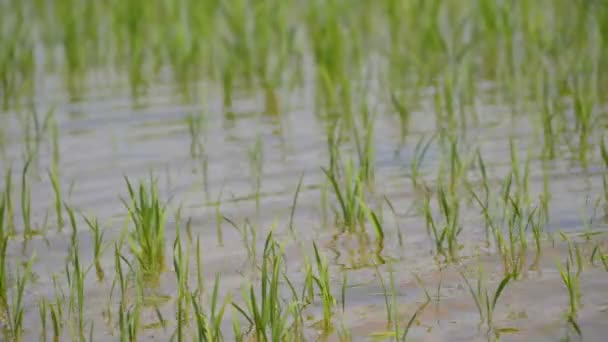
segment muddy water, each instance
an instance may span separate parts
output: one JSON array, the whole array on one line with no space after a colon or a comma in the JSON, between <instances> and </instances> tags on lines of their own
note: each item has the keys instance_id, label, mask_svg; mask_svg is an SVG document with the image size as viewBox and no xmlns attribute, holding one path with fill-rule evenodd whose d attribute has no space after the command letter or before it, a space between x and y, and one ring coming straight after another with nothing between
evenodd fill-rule
<instances>
[{"instance_id":1,"label":"muddy water","mask_svg":"<svg viewBox=\"0 0 608 342\"><path fill-rule=\"evenodd\" d=\"M221 274L220 298L230 294L239 302L242 286L255 277L241 234L222 219L223 245L217 243L217 211L240 226L249 221L256 231L258 257L269 229L274 226L278 240L285 242L289 273L298 287L302 285L304 255L310 256L313 240L328 257L335 286L334 295L339 296L343 272L347 272L346 313L336 312L336 326L345 325L355 340L389 339L383 291L377 273L388 279L388 268L378 260L392 260L402 327L425 298L425 288L433 300L415 323L410 335L414 340L431 341L488 340L483 326L480 330L477 309L457 270L467 265L474 267L480 262L484 265L489 288L494 289L501 278L501 261L482 248L483 224L476 206L463 207L461 240L465 257L460 265L445 266L441 271L431 252L432 246L425 229L425 222L418 210L422 196L407 177L417 141L436 132L430 97L413 113L409 137L401 143L398 117L380 105L375 127L376 192L389 198L397 211L394 216L386 206L383 210L387 238L380 247L373 236L337 235L331 210L322 209L322 193L326 183L320 168L328 163L324 122L314 114L312 88L279 94L282 114L278 117L264 115L264 98L252 92L239 92L230 114L223 111L220 92L209 85L201 85L206 102L183 103L170 86L154 86L138 106L134 107L124 86L95 87L81 101L71 103L51 80L44 86L36 105L40 117L53 106L59 134L61 182L65 201L82 213L99 218L107 241L117 241L127 214L121 199L128 195L123 177L145 181L151 172L157 177L163 199L168 201L167 243L170 247L176 233L176 209L182 207L178 225L183 238L188 219L192 235L201 237L203 272L209 290L216 274ZM59 232L55 223L53 190L47 174L52 155L47 135L30 170L33 225L47 233L25 242L19 236L10 242L8 254L11 265L36 253L35 280L27 289L25 323L29 340L38 340L40 328L37 306L41 296L54 299L53 274L65 287L65 263L71 235L69 226ZM564 312L567 308L567 293L555 266L555 258L565 255L563 243L553 247L548 244L540 268L509 287L494 313L497 327L505 329L501 338L511 341L558 340L567 334ZM538 159L531 162L530 190L533 198L542 192L543 173L548 171L551 194L549 231L581 232L585 221L592 213L595 199L602 193L601 169L592 167L583 173L566 150L544 172ZM520 157L524 161L530 146L539 145L526 115L512 119L506 106L478 101L479 123L468 127L463 140L470 150L481 148L490 179L498 182L510 171L509 136L515 136ZM95 340L116 340L117 296L109 297L113 276L113 249L108 247L102 261L107 277L99 284L92 270L86 280L86 320L94 323ZM583 304L578 320L587 341L601 341L606 332L608 272L588 264L581 277ZM20 171L23 164L25 114L5 113L3 119L6 140L2 160L2 178L12 164L15 202L18 202ZM185 119L191 114L205 122L199 138L208 165L205 178L202 158L191 156L192 139ZM249 156L258 138L261 142L263 159L262 176L258 208ZM422 176L431 183L441 158L436 144L431 145L422 166ZM79 214L78 223L81 259L89 263L93 256L91 237ZM164 341L173 333L171 322L168 328L143 329L142 338ZM162 278L160 295L175 295L175 276L171 270ZM287 230L294 193L301 175L303 180L293 219L295 238ZM169 321L173 316L174 300L161 304L161 312ZM590 228L601 232L607 229L599 211ZM142 325L158 321L152 310L143 310ZM231 340L231 317L228 313L224 322L227 340ZM20 211L16 203L15 226L21 227ZM311 327L309 338L318 338L318 331ZM310 314L320 314L320 306L311 307ZM318 315L307 322L313 328ZM335 204L329 190L329 205ZM113 321L107 320L109 307ZM399 244L398 229L404 240Z\"/></svg>"}]
</instances>

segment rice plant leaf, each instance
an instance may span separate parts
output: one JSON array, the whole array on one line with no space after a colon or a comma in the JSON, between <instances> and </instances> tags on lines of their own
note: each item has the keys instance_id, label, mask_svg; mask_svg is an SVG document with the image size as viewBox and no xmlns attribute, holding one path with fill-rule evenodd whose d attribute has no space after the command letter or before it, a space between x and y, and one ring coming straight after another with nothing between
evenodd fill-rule
<instances>
[{"instance_id":1,"label":"rice plant leaf","mask_svg":"<svg viewBox=\"0 0 608 342\"><path fill-rule=\"evenodd\" d=\"M505 288L508 284L512 277L512 274L508 274L508 275L504 277L502 281L500 283L495 293L492 304L492 309L493 311L499 298L501 294Z\"/></svg>"}]
</instances>

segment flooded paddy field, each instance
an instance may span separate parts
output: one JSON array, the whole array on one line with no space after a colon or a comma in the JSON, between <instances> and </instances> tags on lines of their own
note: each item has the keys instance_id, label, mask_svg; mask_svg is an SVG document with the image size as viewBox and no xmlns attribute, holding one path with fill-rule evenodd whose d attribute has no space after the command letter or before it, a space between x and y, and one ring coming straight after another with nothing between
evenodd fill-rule
<instances>
[{"instance_id":1,"label":"flooded paddy field","mask_svg":"<svg viewBox=\"0 0 608 342\"><path fill-rule=\"evenodd\" d=\"M248 1L130 1L84 2L57 0L1 3L0 65L0 328L6 341L231 341L486 341L603 341L608 329L608 96L608 7L602 1L424 1L404 0Z\"/></svg>"}]
</instances>

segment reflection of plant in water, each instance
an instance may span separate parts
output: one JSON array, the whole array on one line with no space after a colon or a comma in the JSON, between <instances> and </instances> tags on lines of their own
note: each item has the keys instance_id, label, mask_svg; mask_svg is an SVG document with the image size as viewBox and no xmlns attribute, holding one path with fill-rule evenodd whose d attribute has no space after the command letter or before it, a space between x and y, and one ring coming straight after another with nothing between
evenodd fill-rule
<instances>
[{"instance_id":1,"label":"reflection of plant in water","mask_svg":"<svg viewBox=\"0 0 608 342\"><path fill-rule=\"evenodd\" d=\"M356 270L381 265L386 263L386 258L382 255L384 251L384 241L382 238L370 239L370 235L366 232L358 233L344 233L334 234L327 247L334 254L333 263L345 270Z\"/></svg>"}]
</instances>

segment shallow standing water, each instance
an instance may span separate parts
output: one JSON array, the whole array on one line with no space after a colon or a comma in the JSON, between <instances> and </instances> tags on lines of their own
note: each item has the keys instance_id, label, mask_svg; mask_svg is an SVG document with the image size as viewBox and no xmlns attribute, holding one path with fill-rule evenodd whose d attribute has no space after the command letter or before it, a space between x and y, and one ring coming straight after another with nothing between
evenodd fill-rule
<instances>
[{"instance_id":1,"label":"shallow standing water","mask_svg":"<svg viewBox=\"0 0 608 342\"><path fill-rule=\"evenodd\" d=\"M203 83L200 90L211 101L183 103L170 84L153 85L139 106L134 107L125 84L92 88L81 101L71 102L50 77L36 99L38 115L42 117L51 107L59 130L60 178L65 200L81 213L99 218L107 241L118 240L127 212L120 198L128 196L124 178L145 181L151 173L157 178L163 201L168 201L167 241L169 246L175 237L175 211L181 206L180 234L185 236L187 220L193 235L201 237L203 267L206 284L211 288L215 274L221 274L221 298L231 293L238 301L242 286L255 277L240 233L222 218L223 246L217 242L217 212L241 226L248 221L257 232L258 256L270 227L280 241L284 241L289 274L301 286L303 255L309 255L314 240L329 260L336 295L340 289L343 271L348 273L344 321L355 340L384 339L390 337L385 315L383 290L377 278L378 255L393 262L399 307L405 323L424 299L424 290L413 275L417 275L434 300L415 323L410 334L413 340L468 341L488 338L478 330L479 317L473 301L454 265L439 272L423 217L419 210L422 196L407 176L414 157L414 146L423 137L429 137L437 130L432 105L432 88L412 116L409 136L401 142L398 119L388 107L378 106L374 135L376 192L389 198L396 211L396 216L383 204L386 238L382 247L377 246L374 236L337 234L332 210L322 208L322 188L328 186L321 169L328 164L325 122L314 114L313 86L280 94L280 116L265 115L263 94L238 90L232 109L224 111L220 90ZM28 340L38 340L38 301L41 296L54 297L52 274L63 275L71 234L69 226L58 232L55 222L53 190L47 173L52 155L46 138L30 170L33 226L47 232L26 242L19 238L10 241L8 252L9 264L36 254L38 258L34 266L35 280L27 289L25 318ZM506 341L555 340L564 335L567 292L555 267L555 257L567 255L562 242L551 248L549 241L539 267L508 288L495 313L495 323L506 331L501 336ZM491 87L477 102L478 122L467 127L464 145L480 148L490 180L500 181L510 170L509 137L515 136L519 157L524 160L530 148L538 144L526 117L512 117L507 106L493 102ZM582 232L593 213L595 200L602 192L601 168L591 167L586 172L570 160L569 152L560 150L560 157L550 165L548 177L551 195L548 231ZM606 331L608 274L599 267L588 267L580 278L584 302L578 319L586 341L601 341ZM109 303L117 299L109 297L114 259L111 246L101 259L108 276L99 284L91 271L85 286L85 317L93 322L96 340L115 340L106 312ZM478 253L493 290L500 279L501 265L498 257L481 248L484 230L478 207L465 204L462 216L463 265L476 265ZM14 191L17 197L23 149L24 129L14 113L3 113L5 139L0 176L4 179L8 164L12 166ZM258 209L250 160L256 141L261 142L263 163ZM421 173L431 184L440 159L438 145L431 144L422 165ZM77 214L81 258L88 264L93 258L91 237L81 217ZM530 190L533 198L543 190L543 170L539 159L531 159ZM146 340L167 340L173 330L156 327L142 330ZM163 275L160 292L171 295L176 291L172 270ZM295 240L288 229L293 198L301 175L302 184L293 218ZM588 229L601 232L608 228L599 208ZM188 115L202 121L200 137L193 137L189 132ZM153 311L142 313L143 325L157 322ZM161 305L161 312L172 318L172 300ZM192 156L191 150L199 141L205 157ZM18 207L14 215L17 228L22 223ZM380 272L388 279L387 265L379 265ZM335 200L328 189L329 206L335 206ZM229 333L231 319L227 316L224 329ZM310 339L319 334L311 327ZM207 158L206 178L202 159ZM591 245L583 245L588 255ZM398 229L404 241L399 244Z\"/></svg>"}]
</instances>

